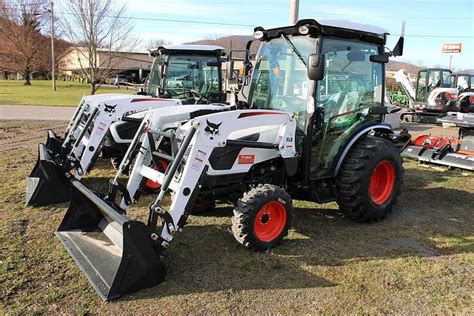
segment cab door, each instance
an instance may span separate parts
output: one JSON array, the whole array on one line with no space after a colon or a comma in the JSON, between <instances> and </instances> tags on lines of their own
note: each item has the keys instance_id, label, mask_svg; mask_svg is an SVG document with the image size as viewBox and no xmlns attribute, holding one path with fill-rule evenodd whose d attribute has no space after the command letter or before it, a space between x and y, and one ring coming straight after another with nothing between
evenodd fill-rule
<instances>
[{"instance_id":1,"label":"cab door","mask_svg":"<svg viewBox=\"0 0 474 316\"><path fill-rule=\"evenodd\" d=\"M373 121L381 121L380 114L369 114L369 108L383 105L383 64L370 62L370 56L379 54L380 47L374 44L365 43L354 41L327 38L322 42L322 52L326 58L325 77L318 82L316 90L316 108L318 113L322 113L321 121L318 128L313 129L311 140L312 144L310 158L310 180L332 176L335 164L340 152L348 141L360 127Z\"/></svg>"},{"instance_id":2,"label":"cab door","mask_svg":"<svg viewBox=\"0 0 474 316\"><path fill-rule=\"evenodd\" d=\"M426 94L426 83L427 71L425 70L423 70L418 73L418 75L416 89L416 101L419 102L425 102L427 97Z\"/></svg>"}]
</instances>

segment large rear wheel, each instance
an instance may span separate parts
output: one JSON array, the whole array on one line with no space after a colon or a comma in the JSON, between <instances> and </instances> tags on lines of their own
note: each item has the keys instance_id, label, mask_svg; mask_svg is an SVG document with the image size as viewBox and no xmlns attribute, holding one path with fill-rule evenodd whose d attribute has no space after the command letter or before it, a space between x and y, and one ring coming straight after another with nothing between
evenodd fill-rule
<instances>
[{"instance_id":1,"label":"large rear wheel","mask_svg":"<svg viewBox=\"0 0 474 316\"><path fill-rule=\"evenodd\" d=\"M385 218L392 210L400 193L404 170L402 164L402 159L398 150L392 143L386 140L367 136L357 142L349 152L344 161L337 177L337 182L338 196L337 201L341 210L351 219L362 222L371 222L378 221Z\"/></svg>"},{"instance_id":2,"label":"large rear wheel","mask_svg":"<svg viewBox=\"0 0 474 316\"><path fill-rule=\"evenodd\" d=\"M272 248L278 245L287 234L291 224L294 212L291 199L287 192L276 186L268 184L264 184L252 189L244 194L242 198L238 200L237 206L234 209L234 215L232 218L232 231L237 241L247 248L262 251Z\"/></svg>"}]
</instances>

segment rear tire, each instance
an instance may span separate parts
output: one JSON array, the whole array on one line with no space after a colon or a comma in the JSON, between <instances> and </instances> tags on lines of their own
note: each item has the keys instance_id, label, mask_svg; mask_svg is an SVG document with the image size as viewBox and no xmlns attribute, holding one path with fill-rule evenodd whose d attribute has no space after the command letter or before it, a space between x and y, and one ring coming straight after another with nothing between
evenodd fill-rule
<instances>
[{"instance_id":1,"label":"rear tire","mask_svg":"<svg viewBox=\"0 0 474 316\"><path fill-rule=\"evenodd\" d=\"M401 189L404 170L402 165L403 161L397 148L390 142L386 140L368 136L358 141L353 146L344 160L336 180L338 192L337 202L341 210L351 219L361 222L375 222L385 218L391 212L394 205L395 205Z\"/></svg>"},{"instance_id":2,"label":"rear tire","mask_svg":"<svg viewBox=\"0 0 474 316\"><path fill-rule=\"evenodd\" d=\"M288 233L293 217L294 210L292 205L292 201L288 193L284 190L274 185L268 184L264 184L256 187L245 193L242 198L238 200L237 205L234 209L234 215L232 218L232 228L233 234L237 241L245 247L259 251L264 251L280 244L282 240Z\"/></svg>"}]
</instances>

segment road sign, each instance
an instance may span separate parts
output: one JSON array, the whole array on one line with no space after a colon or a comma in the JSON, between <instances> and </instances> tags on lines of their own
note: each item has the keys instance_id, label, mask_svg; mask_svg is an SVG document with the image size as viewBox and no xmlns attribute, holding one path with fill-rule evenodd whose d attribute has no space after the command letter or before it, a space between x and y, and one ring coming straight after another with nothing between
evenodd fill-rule
<instances>
[{"instance_id":1,"label":"road sign","mask_svg":"<svg viewBox=\"0 0 474 316\"><path fill-rule=\"evenodd\" d=\"M445 43L447 44L443 44L442 53L461 53L462 45L462 43Z\"/></svg>"}]
</instances>

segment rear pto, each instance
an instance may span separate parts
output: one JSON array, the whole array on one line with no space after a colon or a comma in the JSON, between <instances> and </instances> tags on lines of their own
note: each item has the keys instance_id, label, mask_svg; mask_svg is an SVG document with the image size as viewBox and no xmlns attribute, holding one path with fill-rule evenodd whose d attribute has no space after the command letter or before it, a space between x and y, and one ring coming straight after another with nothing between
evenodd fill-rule
<instances>
[{"instance_id":1,"label":"rear pto","mask_svg":"<svg viewBox=\"0 0 474 316\"><path fill-rule=\"evenodd\" d=\"M112 299L162 282L165 277L165 268L161 258L172 242L185 227L186 220L198 199L210 202L226 200L235 204L232 228L236 240L246 248L263 251L278 245L287 234L293 217L292 198L324 203L335 200L349 218L362 222L373 222L383 219L391 212L400 192L403 174L402 160L397 146L408 139L394 134L389 126L383 123L383 117L388 111L384 104L384 68L389 56L400 56L403 49L403 37L391 54L383 53L387 34L380 28L345 22L327 23L301 19L296 25L272 29L255 28L254 36L261 44L248 89L248 98L241 102L247 109L203 112L167 118L156 111L145 117L119 169L118 175L131 158L130 153L139 140L143 139L126 187L118 183L118 176L112 180L108 198L99 196L76 180L72 180L70 206L56 234L103 299ZM127 212L128 205L136 201L147 179L160 185L155 202L150 205L147 223L134 220ZM163 199L168 192L171 196L171 205L164 205ZM119 192L123 198L116 203L115 195ZM165 160L167 167L158 168Z\"/></svg>"}]
</instances>

